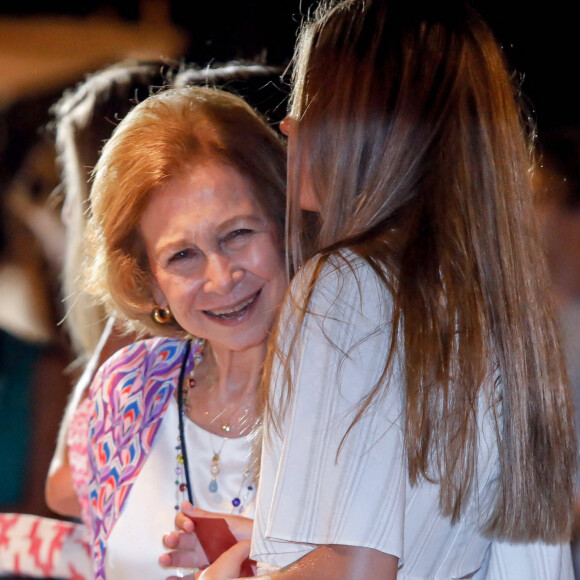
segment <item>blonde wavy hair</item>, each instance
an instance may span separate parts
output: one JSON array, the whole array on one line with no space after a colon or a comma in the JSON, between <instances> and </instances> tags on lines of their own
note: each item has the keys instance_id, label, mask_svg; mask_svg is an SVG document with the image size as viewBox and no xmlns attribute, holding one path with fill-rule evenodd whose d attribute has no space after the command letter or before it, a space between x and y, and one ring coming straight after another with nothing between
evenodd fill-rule
<instances>
[{"instance_id":1,"label":"blonde wavy hair","mask_svg":"<svg viewBox=\"0 0 580 580\"><path fill-rule=\"evenodd\" d=\"M132 332L180 337L186 334L174 319L162 326L153 320L151 313L156 304L152 292L152 276L139 229L139 221L152 192L170 180L185 174L197 165L208 161L225 164L237 170L249 183L259 205L276 226L283 240L285 213L285 187L286 153L282 139L253 108L238 96L221 90L205 87L188 86L161 90L134 107L118 126L104 148L94 171L90 197L91 213L87 227L88 257L86 272L86 289L94 296Z\"/></svg>"}]
</instances>

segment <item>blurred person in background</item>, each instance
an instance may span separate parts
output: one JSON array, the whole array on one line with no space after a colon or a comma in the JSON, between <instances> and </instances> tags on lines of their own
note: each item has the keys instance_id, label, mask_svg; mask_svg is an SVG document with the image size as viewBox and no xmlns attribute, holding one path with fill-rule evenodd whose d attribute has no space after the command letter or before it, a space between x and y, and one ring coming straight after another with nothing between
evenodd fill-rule
<instances>
[{"instance_id":1,"label":"blurred person in background","mask_svg":"<svg viewBox=\"0 0 580 580\"><path fill-rule=\"evenodd\" d=\"M549 265L553 294L558 312L570 383L574 393L576 430L580 441L580 125L566 125L552 126L538 133L538 160L534 176L540 222ZM576 497L572 549L576 577L580 579L580 473L576 479Z\"/></svg>"}]
</instances>

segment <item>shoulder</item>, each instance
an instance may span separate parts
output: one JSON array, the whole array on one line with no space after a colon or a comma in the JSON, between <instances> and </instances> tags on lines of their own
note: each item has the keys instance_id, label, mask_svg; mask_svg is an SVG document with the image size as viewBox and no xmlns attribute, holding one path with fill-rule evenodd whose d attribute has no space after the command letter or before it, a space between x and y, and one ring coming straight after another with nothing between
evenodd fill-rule
<instances>
[{"instance_id":1,"label":"shoulder","mask_svg":"<svg viewBox=\"0 0 580 580\"><path fill-rule=\"evenodd\" d=\"M93 381L91 389L93 393L100 392L109 393L114 390L137 390L143 388L149 389L156 384L164 384L168 382L174 382L174 375L179 372L187 342L184 340L160 337L137 341L120 349L102 364Z\"/></svg>"},{"instance_id":2,"label":"shoulder","mask_svg":"<svg viewBox=\"0 0 580 580\"><path fill-rule=\"evenodd\" d=\"M338 316L342 319L349 319L353 317L368 316L372 321L377 321L377 315L381 318L391 309L391 295L379 271L375 270L368 261L351 251L344 250L327 255L318 255L309 260L297 275L292 285L292 295L298 303L308 302L308 313L314 314Z\"/></svg>"},{"instance_id":3,"label":"shoulder","mask_svg":"<svg viewBox=\"0 0 580 580\"><path fill-rule=\"evenodd\" d=\"M171 367L182 354L185 348L186 344L185 340L161 337L156 337L137 341L126 346L120 349L104 362L101 368L104 373L117 372L129 372L136 367L144 369L154 368L160 365Z\"/></svg>"},{"instance_id":4,"label":"shoulder","mask_svg":"<svg viewBox=\"0 0 580 580\"><path fill-rule=\"evenodd\" d=\"M317 291L328 289L343 290L353 288L362 290L368 288L385 290L386 288L377 271L373 268L368 260L349 250L341 250L330 254L316 255L308 261L295 277L294 282L294 287L314 286Z\"/></svg>"}]
</instances>

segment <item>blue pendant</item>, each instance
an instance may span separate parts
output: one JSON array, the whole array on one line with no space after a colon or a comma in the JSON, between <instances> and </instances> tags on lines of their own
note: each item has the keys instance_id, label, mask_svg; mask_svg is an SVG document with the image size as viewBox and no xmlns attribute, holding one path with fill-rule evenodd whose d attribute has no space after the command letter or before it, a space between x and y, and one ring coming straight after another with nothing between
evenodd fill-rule
<instances>
[{"instance_id":1,"label":"blue pendant","mask_svg":"<svg viewBox=\"0 0 580 580\"><path fill-rule=\"evenodd\" d=\"M209 491L213 493L217 492L218 490L218 485L216 480L214 479L213 478L210 482L209 487Z\"/></svg>"}]
</instances>

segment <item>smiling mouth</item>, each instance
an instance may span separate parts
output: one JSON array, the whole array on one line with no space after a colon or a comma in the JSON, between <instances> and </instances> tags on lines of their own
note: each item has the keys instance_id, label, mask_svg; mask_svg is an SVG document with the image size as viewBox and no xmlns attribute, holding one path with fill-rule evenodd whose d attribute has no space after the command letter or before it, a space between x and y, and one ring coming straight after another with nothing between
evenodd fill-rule
<instances>
[{"instance_id":1,"label":"smiling mouth","mask_svg":"<svg viewBox=\"0 0 580 580\"><path fill-rule=\"evenodd\" d=\"M241 318L249 311L256 301L262 291L260 289L254 296L232 308L213 310L203 310L204 314L220 320L233 320Z\"/></svg>"}]
</instances>

